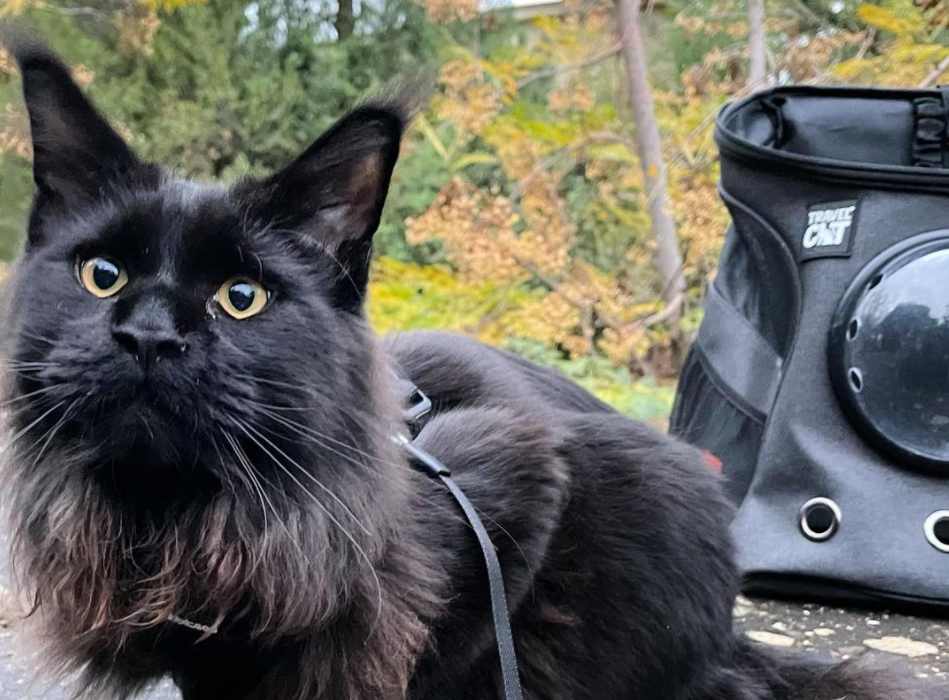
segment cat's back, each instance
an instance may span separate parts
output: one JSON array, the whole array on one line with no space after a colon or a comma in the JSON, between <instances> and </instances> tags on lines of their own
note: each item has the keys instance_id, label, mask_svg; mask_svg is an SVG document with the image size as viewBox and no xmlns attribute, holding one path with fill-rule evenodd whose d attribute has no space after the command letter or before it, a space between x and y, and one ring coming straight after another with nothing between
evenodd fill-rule
<instances>
[{"instance_id":1,"label":"cat's back","mask_svg":"<svg viewBox=\"0 0 949 700\"><path fill-rule=\"evenodd\" d=\"M418 385L432 400L437 412L461 407L484 406L524 407L533 411L566 411L588 413L614 413L613 409L556 371L467 337L447 333L427 331L411 331L385 337L382 341L384 352L398 371Z\"/></svg>"},{"instance_id":2,"label":"cat's back","mask_svg":"<svg viewBox=\"0 0 949 700\"><path fill-rule=\"evenodd\" d=\"M731 654L730 614L737 583L727 532L729 512L715 477L692 448L616 412L559 373L466 338L441 333L413 332L386 338L383 345L391 361L433 400L435 416L418 437L421 446L447 465L489 524L499 527L494 537L508 585L516 637L522 650L521 673L528 687L547 700L664 700L691 697L690 684L700 684ZM459 650L437 668L444 670L421 680L412 700L434 700L441 697L496 698L493 681L483 684L495 662L487 644L473 651L449 628L441 631L438 648ZM546 666L531 655L531 640L542 639L547 647L561 650L556 664ZM457 579L474 581L467 597L453 590L453 600L470 601L485 584L460 567ZM486 606L464 628L491 623ZM466 608L458 602L449 617L458 620ZM465 541L463 532L453 534L452 541Z\"/></svg>"}]
</instances>

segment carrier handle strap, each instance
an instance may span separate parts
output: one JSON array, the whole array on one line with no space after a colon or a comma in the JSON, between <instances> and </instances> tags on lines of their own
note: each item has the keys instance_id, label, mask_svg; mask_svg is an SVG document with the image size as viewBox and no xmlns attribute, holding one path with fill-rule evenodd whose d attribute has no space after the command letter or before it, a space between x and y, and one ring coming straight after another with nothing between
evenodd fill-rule
<instances>
[{"instance_id":1,"label":"carrier handle strap","mask_svg":"<svg viewBox=\"0 0 949 700\"><path fill-rule=\"evenodd\" d=\"M942 134L943 138L943 146L942 153L943 157L942 166L949 169L949 85L942 84L937 87L941 95L943 104L944 114L946 121Z\"/></svg>"},{"instance_id":2,"label":"carrier handle strap","mask_svg":"<svg viewBox=\"0 0 949 700\"><path fill-rule=\"evenodd\" d=\"M949 140L947 136L949 132L949 86L942 85L938 87L939 95L929 95L912 100L915 124L912 152L912 164L917 167L938 168L949 168Z\"/></svg>"}]
</instances>

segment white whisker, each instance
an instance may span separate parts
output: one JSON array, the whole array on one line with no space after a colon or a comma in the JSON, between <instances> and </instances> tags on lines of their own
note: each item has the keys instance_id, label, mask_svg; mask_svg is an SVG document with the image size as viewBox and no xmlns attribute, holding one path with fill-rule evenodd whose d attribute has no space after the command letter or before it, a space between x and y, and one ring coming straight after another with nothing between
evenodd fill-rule
<instances>
[{"instance_id":1,"label":"white whisker","mask_svg":"<svg viewBox=\"0 0 949 700\"><path fill-rule=\"evenodd\" d=\"M249 426L251 430L270 445L275 450L292 464L298 468L304 475L346 511L357 525L367 534L371 534L367 528L361 523L349 507L327 487L307 470L295 461L275 444L256 430Z\"/></svg>"},{"instance_id":2,"label":"white whisker","mask_svg":"<svg viewBox=\"0 0 949 700\"><path fill-rule=\"evenodd\" d=\"M402 466L390 461L379 458L312 429L294 422L287 418L263 409L262 405L252 401L263 413L276 422L304 437L309 439L322 449L326 450L360 466L367 466L326 445L323 441L332 441L379 464ZM517 540L499 523L483 510L472 504L476 511L500 530L514 545L530 568L527 557ZM434 501L419 495L418 497L429 504L444 507L443 503ZM376 472L376 477L392 482L390 478L383 472ZM471 530L470 524L464 518L456 517L455 519Z\"/></svg>"},{"instance_id":3,"label":"white whisker","mask_svg":"<svg viewBox=\"0 0 949 700\"><path fill-rule=\"evenodd\" d=\"M61 407L67 401L63 400L58 403L46 411L28 425L17 432L14 436L9 439L8 444L9 446L13 446L19 438L25 434L44 419L51 413Z\"/></svg>"},{"instance_id":4,"label":"white whisker","mask_svg":"<svg viewBox=\"0 0 949 700\"><path fill-rule=\"evenodd\" d=\"M39 396L60 388L60 385L55 384L53 385L47 386L28 393L17 396L2 402L0 402L0 408L4 408L14 404L36 396Z\"/></svg>"},{"instance_id":5,"label":"white whisker","mask_svg":"<svg viewBox=\"0 0 949 700\"><path fill-rule=\"evenodd\" d=\"M370 465L327 445L325 441L333 442L365 458L370 462L385 466L393 466L401 469L406 467L406 464L383 459L340 441L281 416L265 410L259 410L262 414L325 451L338 456L356 466L364 468ZM417 497L427 504L441 508L447 512L451 510L444 502L433 500L418 493ZM394 479L384 472L376 470L373 477L398 485L402 482ZM465 526L471 528L464 518L449 515L446 517L453 517ZM275 435L280 435L275 431L260 425L261 429Z\"/></svg>"},{"instance_id":6,"label":"white whisker","mask_svg":"<svg viewBox=\"0 0 949 700\"><path fill-rule=\"evenodd\" d=\"M44 443L32 462L32 467L36 466L51 443L57 433L66 422L72 409L76 407L82 399L77 398L68 406L59 419L49 431L38 439L30 449L35 448L40 441L45 439Z\"/></svg>"},{"instance_id":7,"label":"white whisker","mask_svg":"<svg viewBox=\"0 0 949 700\"><path fill-rule=\"evenodd\" d=\"M266 534L268 527L268 518L266 505L263 490L246 455L237 443L233 436L224 432L224 436L253 486L257 497L260 502L262 512L264 520L264 530Z\"/></svg>"},{"instance_id":8,"label":"white whisker","mask_svg":"<svg viewBox=\"0 0 949 700\"><path fill-rule=\"evenodd\" d=\"M230 417L238 427L266 453L270 456L276 465L283 470L290 479L319 506L331 521L351 543L359 555L369 567L377 590L377 606L376 617L371 627L372 631L382 614L382 586L374 565L366 552L354 537L314 494L307 489L297 478L252 435L250 431L254 432L269 444L274 445L267 438L234 416ZM288 457L286 458L302 472L308 475L305 469ZM365 529L353 515L355 522Z\"/></svg>"}]
</instances>

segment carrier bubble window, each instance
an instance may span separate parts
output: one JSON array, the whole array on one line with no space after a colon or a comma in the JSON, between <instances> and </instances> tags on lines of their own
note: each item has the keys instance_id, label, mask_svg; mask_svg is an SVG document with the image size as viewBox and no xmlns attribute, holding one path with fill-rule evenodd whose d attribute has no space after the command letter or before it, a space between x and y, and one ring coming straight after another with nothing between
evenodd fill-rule
<instances>
[{"instance_id":1,"label":"carrier bubble window","mask_svg":"<svg viewBox=\"0 0 949 700\"><path fill-rule=\"evenodd\" d=\"M836 395L859 435L879 451L892 458L897 465L949 475L949 231L943 230L906 239L872 261L855 278L839 304L830 331L828 365Z\"/></svg>"}]
</instances>

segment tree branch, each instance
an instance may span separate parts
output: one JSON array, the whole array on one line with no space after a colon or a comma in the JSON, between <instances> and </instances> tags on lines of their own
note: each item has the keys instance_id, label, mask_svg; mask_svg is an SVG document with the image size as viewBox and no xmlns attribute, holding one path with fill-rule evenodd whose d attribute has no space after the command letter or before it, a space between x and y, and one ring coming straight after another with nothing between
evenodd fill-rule
<instances>
[{"instance_id":1,"label":"tree branch","mask_svg":"<svg viewBox=\"0 0 949 700\"><path fill-rule=\"evenodd\" d=\"M748 20L749 32L748 36L749 66L748 83L756 88L765 86L767 79L767 60L765 14L765 0L748 0Z\"/></svg>"},{"instance_id":2,"label":"tree branch","mask_svg":"<svg viewBox=\"0 0 949 700\"><path fill-rule=\"evenodd\" d=\"M677 318L680 314L685 298L684 293L675 293L661 310L630 322L625 322L596 309L596 317L607 326L621 334L633 332L668 320ZM516 262L530 274L574 308L584 313L594 309L597 300L588 301L574 298L563 290L559 283L542 272L532 263L515 254L512 254Z\"/></svg>"},{"instance_id":3,"label":"tree branch","mask_svg":"<svg viewBox=\"0 0 949 700\"><path fill-rule=\"evenodd\" d=\"M928 74L926 78L919 84L918 88L927 88L932 86L949 68L949 53L947 56L942 59L934 70Z\"/></svg>"},{"instance_id":4,"label":"tree branch","mask_svg":"<svg viewBox=\"0 0 949 700\"><path fill-rule=\"evenodd\" d=\"M534 167L517 185L516 192L520 197L540 174L548 170L570 153L581 149L593 142L602 141L621 144L635 153L637 148L635 141L631 138L619 133L610 131L594 132L583 138L559 149L537 163Z\"/></svg>"},{"instance_id":5,"label":"tree branch","mask_svg":"<svg viewBox=\"0 0 949 700\"><path fill-rule=\"evenodd\" d=\"M586 140L587 142L592 141L602 141L620 144L625 146L633 153L637 153L637 144L634 139L625 135L616 132L608 131L601 131L591 133Z\"/></svg>"},{"instance_id":6,"label":"tree branch","mask_svg":"<svg viewBox=\"0 0 949 700\"><path fill-rule=\"evenodd\" d=\"M517 89L521 89L527 85L538 80L556 75L562 73L578 70L596 64L617 54L622 45L618 43L608 49L593 55L585 59L573 63L554 66L540 70L530 74L519 80L516 84Z\"/></svg>"},{"instance_id":7,"label":"tree branch","mask_svg":"<svg viewBox=\"0 0 949 700\"><path fill-rule=\"evenodd\" d=\"M109 20L110 18L106 12L92 7L57 7L44 4L39 7L45 10L68 16L92 16L104 20Z\"/></svg>"},{"instance_id":8,"label":"tree branch","mask_svg":"<svg viewBox=\"0 0 949 700\"><path fill-rule=\"evenodd\" d=\"M518 196L522 196L527 189L540 174L550 169L558 162L564 158L572 151L582 147L588 141L584 139L559 149L547 157L539 161L525 177L519 181L515 191Z\"/></svg>"}]
</instances>

